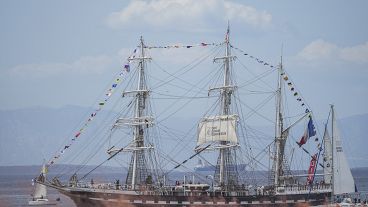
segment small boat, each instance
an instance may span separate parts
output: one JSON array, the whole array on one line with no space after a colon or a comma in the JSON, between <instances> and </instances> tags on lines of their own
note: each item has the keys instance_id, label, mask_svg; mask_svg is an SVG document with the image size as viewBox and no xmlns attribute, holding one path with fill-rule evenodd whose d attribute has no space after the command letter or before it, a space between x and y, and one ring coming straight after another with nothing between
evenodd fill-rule
<instances>
[{"instance_id":1,"label":"small boat","mask_svg":"<svg viewBox=\"0 0 368 207\"><path fill-rule=\"evenodd\" d=\"M341 207L347 207L354 206L356 205L352 202L351 198L344 198L342 201L342 202L336 204Z\"/></svg>"},{"instance_id":2,"label":"small boat","mask_svg":"<svg viewBox=\"0 0 368 207\"><path fill-rule=\"evenodd\" d=\"M35 179L35 190L33 195L32 196L32 200L29 201L28 204L30 206L52 205L56 205L56 202L50 201L48 200L47 195L47 189L45 185L41 184L41 183L45 182L46 178L47 169L45 165L43 165L40 175Z\"/></svg>"}]
</instances>

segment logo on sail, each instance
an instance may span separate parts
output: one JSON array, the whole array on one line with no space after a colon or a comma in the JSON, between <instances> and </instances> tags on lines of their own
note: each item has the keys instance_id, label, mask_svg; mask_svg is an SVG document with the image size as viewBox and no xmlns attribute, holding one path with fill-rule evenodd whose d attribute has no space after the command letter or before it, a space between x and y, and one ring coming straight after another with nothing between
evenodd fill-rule
<instances>
[{"instance_id":1,"label":"logo on sail","mask_svg":"<svg viewBox=\"0 0 368 207\"><path fill-rule=\"evenodd\" d=\"M207 133L205 133L209 136L226 136L227 134L227 132L225 131L221 131L221 129L217 127L211 127L207 129Z\"/></svg>"}]
</instances>

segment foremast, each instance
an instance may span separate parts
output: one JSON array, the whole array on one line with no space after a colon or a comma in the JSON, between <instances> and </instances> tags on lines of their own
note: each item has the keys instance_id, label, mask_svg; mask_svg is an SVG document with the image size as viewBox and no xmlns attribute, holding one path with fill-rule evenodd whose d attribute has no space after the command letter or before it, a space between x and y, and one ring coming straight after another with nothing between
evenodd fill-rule
<instances>
[{"instance_id":1,"label":"foremast","mask_svg":"<svg viewBox=\"0 0 368 207\"><path fill-rule=\"evenodd\" d=\"M125 151L131 151L132 153L131 159L126 180L126 184L131 186L132 189L136 189L138 185L147 184L148 178L152 176L148 167L146 157L146 150L152 148L152 146L145 146L145 128L148 128L152 123L152 118L147 116L146 111L146 103L149 96L149 91L147 87L145 73L146 61L152 59L145 56L143 36L140 39L140 57L135 57L128 59L131 61L138 61L138 76L137 91L132 91L124 92L123 96L127 94L134 94L136 99L135 102L135 108L134 117L127 123L133 127L133 141L132 145Z\"/></svg>"}]
</instances>

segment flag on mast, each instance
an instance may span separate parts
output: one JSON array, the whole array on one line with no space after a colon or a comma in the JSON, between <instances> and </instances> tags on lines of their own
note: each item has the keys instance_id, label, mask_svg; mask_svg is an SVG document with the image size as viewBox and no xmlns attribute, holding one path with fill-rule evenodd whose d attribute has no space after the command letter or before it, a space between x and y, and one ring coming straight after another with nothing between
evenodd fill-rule
<instances>
[{"instance_id":1,"label":"flag on mast","mask_svg":"<svg viewBox=\"0 0 368 207\"><path fill-rule=\"evenodd\" d=\"M307 128L306 129L304 133L299 142L296 143L300 146L298 147L300 147L306 143L309 139L311 137L315 136L316 134L316 132L314 124L312 118L310 117Z\"/></svg>"},{"instance_id":2,"label":"flag on mast","mask_svg":"<svg viewBox=\"0 0 368 207\"><path fill-rule=\"evenodd\" d=\"M225 38L225 42L228 42L229 40L229 35L230 31L229 22L228 23L227 32Z\"/></svg>"}]
</instances>

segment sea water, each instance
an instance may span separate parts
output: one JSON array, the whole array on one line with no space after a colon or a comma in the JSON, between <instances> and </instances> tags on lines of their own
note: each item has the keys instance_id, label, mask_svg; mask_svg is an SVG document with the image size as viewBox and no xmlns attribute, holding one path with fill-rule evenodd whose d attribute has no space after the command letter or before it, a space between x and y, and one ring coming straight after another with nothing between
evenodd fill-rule
<instances>
[{"instance_id":1,"label":"sea water","mask_svg":"<svg viewBox=\"0 0 368 207\"><path fill-rule=\"evenodd\" d=\"M34 190L34 186L32 186L32 182L33 176L29 174L25 173L26 174L7 174L9 175L3 174L0 175L0 207L9 207L28 206L28 201L32 198L31 195ZM51 201L56 201L59 197L60 199L56 206L71 207L75 207L75 206L72 200L53 189L48 189L48 199Z\"/></svg>"}]
</instances>

